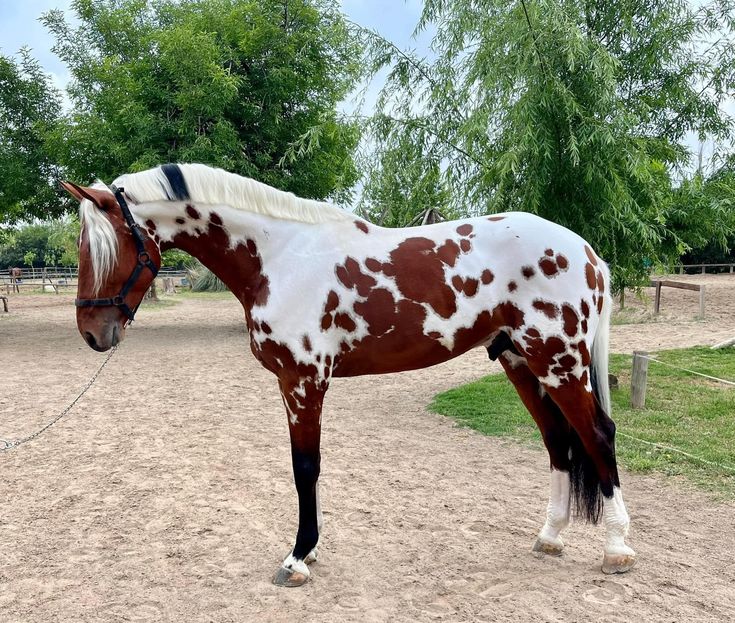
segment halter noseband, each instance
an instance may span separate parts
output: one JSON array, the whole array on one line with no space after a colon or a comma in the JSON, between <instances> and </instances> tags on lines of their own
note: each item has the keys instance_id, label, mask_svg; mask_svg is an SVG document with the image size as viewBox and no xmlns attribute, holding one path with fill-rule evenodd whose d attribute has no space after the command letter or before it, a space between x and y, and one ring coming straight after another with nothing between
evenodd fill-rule
<instances>
[{"instance_id":1,"label":"halter noseband","mask_svg":"<svg viewBox=\"0 0 735 623\"><path fill-rule=\"evenodd\" d=\"M132 322L137 311L139 304L132 310L125 301L128 294L138 280L144 268L148 268L155 278L159 270L154 264L145 248L143 236L138 225L134 220L123 195L124 189L113 185L109 187L116 199L126 222L133 235L137 251L137 263L131 274L117 296L109 298L85 299L75 299L75 306L80 307L95 307L116 306L128 317L128 323Z\"/></svg>"}]
</instances>

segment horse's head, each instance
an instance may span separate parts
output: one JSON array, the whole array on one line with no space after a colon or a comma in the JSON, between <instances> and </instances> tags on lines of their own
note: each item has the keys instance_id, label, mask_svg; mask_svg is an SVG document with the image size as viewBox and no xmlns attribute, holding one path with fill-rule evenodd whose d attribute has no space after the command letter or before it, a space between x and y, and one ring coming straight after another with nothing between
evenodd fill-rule
<instances>
[{"instance_id":1,"label":"horse's head","mask_svg":"<svg viewBox=\"0 0 735 623\"><path fill-rule=\"evenodd\" d=\"M77 293L77 323L79 331L91 348L100 352L108 350L124 338L125 328L154 279L161 260L159 246L139 228L134 232L133 222L121 192L117 197L101 184L86 188L69 182L62 182L63 188L80 201L80 219L82 227L79 242L79 273Z\"/></svg>"}]
</instances>

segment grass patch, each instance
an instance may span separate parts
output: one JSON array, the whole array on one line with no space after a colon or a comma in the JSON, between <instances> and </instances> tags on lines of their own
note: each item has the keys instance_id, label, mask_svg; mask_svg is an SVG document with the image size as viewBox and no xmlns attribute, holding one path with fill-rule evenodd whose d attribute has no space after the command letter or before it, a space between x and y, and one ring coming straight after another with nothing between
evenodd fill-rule
<instances>
[{"instance_id":1,"label":"grass patch","mask_svg":"<svg viewBox=\"0 0 735 623\"><path fill-rule=\"evenodd\" d=\"M174 296L178 298L191 299L214 300L231 300L235 298L233 294L229 291L217 292L196 292L189 290L179 289Z\"/></svg>"},{"instance_id":2,"label":"grass patch","mask_svg":"<svg viewBox=\"0 0 735 623\"><path fill-rule=\"evenodd\" d=\"M619 389L612 391L613 414L619 433L616 444L619 462L629 471L656 472L676 477L684 477L701 488L735 499L735 473L722 466L735 467L735 388L651 362L649 366L646 409L634 410L630 407L630 391L631 355L611 355L610 371L619 377ZM541 439L537 428L504 374L487 376L478 381L437 395L429 406L430 410L452 418L485 434L511 437L540 445ZM735 380L735 351L731 349L712 350L708 348L693 348L660 352L656 357L664 362L728 380ZM674 447L721 466L713 466L682 455L643 444L624 435Z\"/></svg>"}]
</instances>

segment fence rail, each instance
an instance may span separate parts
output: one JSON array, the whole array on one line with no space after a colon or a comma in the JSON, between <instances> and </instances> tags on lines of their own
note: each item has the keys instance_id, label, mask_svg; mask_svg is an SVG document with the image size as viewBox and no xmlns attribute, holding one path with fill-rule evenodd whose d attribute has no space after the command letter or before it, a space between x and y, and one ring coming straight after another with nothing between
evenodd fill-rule
<instances>
[{"instance_id":1,"label":"fence rail","mask_svg":"<svg viewBox=\"0 0 735 623\"><path fill-rule=\"evenodd\" d=\"M712 264L676 264L673 268L680 274L684 274L686 269L688 274L707 274L707 269L725 268L726 270L719 271L713 270L709 272L713 274L722 273L735 274L735 263L714 263ZM694 272L690 272L689 269L693 269Z\"/></svg>"}]
</instances>

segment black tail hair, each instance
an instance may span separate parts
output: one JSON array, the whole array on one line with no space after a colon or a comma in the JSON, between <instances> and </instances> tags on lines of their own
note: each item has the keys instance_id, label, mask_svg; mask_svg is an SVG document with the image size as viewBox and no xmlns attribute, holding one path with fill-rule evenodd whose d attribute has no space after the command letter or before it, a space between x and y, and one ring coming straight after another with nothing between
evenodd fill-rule
<instances>
[{"instance_id":1,"label":"black tail hair","mask_svg":"<svg viewBox=\"0 0 735 623\"><path fill-rule=\"evenodd\" d=\"M570 427L570 467L569 472L571 487L571 495L572 505L575 516L583 519L594 524L598 523L601 517L603 505L599 474L593 460L587 452L578 434Z\"/></svg>"}]
</instances>

